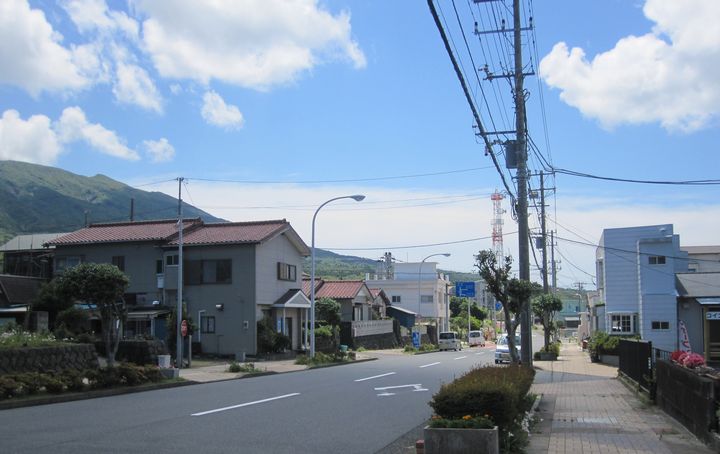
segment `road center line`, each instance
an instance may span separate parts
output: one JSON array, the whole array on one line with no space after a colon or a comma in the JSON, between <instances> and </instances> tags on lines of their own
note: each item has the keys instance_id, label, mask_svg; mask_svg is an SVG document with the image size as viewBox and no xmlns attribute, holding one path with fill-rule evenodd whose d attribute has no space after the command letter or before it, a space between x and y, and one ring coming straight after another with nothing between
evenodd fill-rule
<instances>
[{"instance_id":1,"label":"road center line","mask_svg":"<svg viewBox=\"0 0 720 454\"><path fill-rule=\"evenodd\" d=\"M226 407L211 410L197 413L190 415L193 416L203 416L209 414L225 411L238 408L244 407L267 402L299 395L301 393L291 393L283 395L260 400Z\"/></svg>"},{"instance_id":2,"label":"road center line","mask_svg":"<svg viewBox=\"0 0 720 454\"><path fill-rule=\"evenodd\" d=\"M424 365L418 367L420 368L424 368L429 367L436 365L441 364L441 362L435 362Z\"/></svg>"},{"instance_id":3,"label":"road center line","mask_svg":"<svg viewBox=\"0 0 720 454\"><path fill-rule=\"evenodd\" d=\"M460 356L462 357L458 357L454 358L454 360L458 360L463 359L468 357L466 356Z\"/></svg>"},{"instance_id":4,"label":"road center line","mask_svg":"<svg viewBox=\"0 0 720 454\"><path fill-rule=\"evenodd\" d=\"M377 378L379 378L387 376L396 374L396 372L391 372L383 374L369 377L353 380L356 382L360 382Z\"/></svg>"}]
</instances>

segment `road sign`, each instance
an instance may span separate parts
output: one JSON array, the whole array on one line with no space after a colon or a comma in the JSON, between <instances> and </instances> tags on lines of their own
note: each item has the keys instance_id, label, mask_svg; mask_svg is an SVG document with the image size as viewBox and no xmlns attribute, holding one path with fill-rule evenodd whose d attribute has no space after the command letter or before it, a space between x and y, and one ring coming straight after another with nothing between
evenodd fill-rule
<instances>
[{"instance_id":1,"label":"road sign","mask_svg":"<svg viewBox=\"0 0 720 454\"><path fill-rule=\"evenodd\" d=\"M500 311L502 308L502 304L500 302L496 302L495 305L495 309L496 311Z\"/></svg>"},{"instance_id":2,"label":"road sign","mask_svg":"<svg viewBox=\"0 0 720 454\"><path fill-rule=\"evenodd\" d=\"M416 331L415 331L413 332L412 333L412 338L413 346L418 349L420 348L421 344L421 333Z\"/></svg>"},{"instance_id":3,"label":"road sign","mask_svg":"<svg viewBox=\"0 0 720 454\"><path fill-rule=\"evenodd\" d=\"M181 327L181 335L184 337L186 337L188 332L188 327L187 320L182 320Z\"/></svg>"},{"instance_id":4,"label":"road sign","mask_svg":"<svg viewBox=\"0 0 720 454\"><path fill-rule=\"evenodd\" d=\"M476 297L475 288L475 282L455 282L455 292L457 297Z\"/></svg>"}]
</instances>

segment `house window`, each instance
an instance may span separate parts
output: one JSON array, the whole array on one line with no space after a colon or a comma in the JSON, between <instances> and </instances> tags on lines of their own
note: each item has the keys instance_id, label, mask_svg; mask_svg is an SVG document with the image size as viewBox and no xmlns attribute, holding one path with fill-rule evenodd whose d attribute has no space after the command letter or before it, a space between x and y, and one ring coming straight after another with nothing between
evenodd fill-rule
<instances>
[{"instance_id":1,"label":"house window","mask_svg":"<svg viewBox=\"0 0 720 454\"><path fill-rule=\"evenodd\" d=\"M278 280L296 281L296 266L280 262L278 262L277 265Z\"/></svg>"},{"instance_id":2,"label":"house window","mask_svg":"<svg viewBox=\"0 0 720 454\"><path fill-rule=\"evenodd\" d=\"M666 262L666 257L664 256L649 256L648 259L648 263L651 265L664 265Z\"/></svg>"},{"instance_id":3,"label":"house window","mask_svg":"<svg viewBox=\"0 0 720 454\"><path fill-rule=\"evenodd\" d=\"M229 259L222 259L220 260L190 260L185 262L183 276L185 284L190 285L213 284L230 284L232 281L232 261Z\"/></svg>"},{"instance_id":4,"label":"house window","mask_svg":"<svg viewBox=\"0 0 720 454\"><path fill-rule=\"evenodd\" d=\"M399 295L393 295L391 298L391 302L394 303L401 303L401 296Z\"/></svg>"},{"instance_id":5,"label":"house window","mask_svg":"<svg viewBox=\"0 0 720 454\"><path fill-rule=\"evenodd\" d=\"M421 295L420 303L433 303L433 295Z\"/></svg>"},{"instance_id":6,"label":"house window","mask_svg":"<svg viewBox=\"0 0 720 454\"><path fill-rule=\"evenodd\" d=\"M667 321L652 321L651 324L651 329L654 330L669 330L669 322Z\"/></svg>"},{"instance_id":7,"label":"house window","mask_svg":"<svg viewBox=\"0 0 720 454\"><path fill-rule=\"evenodd\" d=\"M125 272L125 257L123 256L113 256L111 260L112 265L116 266L121 271Z\"/></svg>"},{"instance_id":8,"label":"house window","mask_svg":"<svg viewBox=\"0 0 720 454\"><path fill-rule=\"evenodd\" d=\"M628 314L629 315L611 315L611 327L612 333L616 334L633 333L633 316Z\"/></svg>"},{"instance_id":9,"label":"house window","mask_svg":"<svg viewBox=\"0 0 720 454\"><path fill-rule=\"evenodd\" d=\"M177 254L173 255L167 255L166 258L166 265L171 266L177 266L179 263L179 259Z\"/></svg>"},{"instance_id":10,"label":"house window","mask_svg":"<svg viewBox=\"0 0 720 454\"><path fill-rule=\"evenodd\" d=\"M56 271L60 272L65 270L76 266L82 263L82 257L78 256L63 256L55 258Z\"/></svg>"},{"instance_id":11,"label":"house window","mask_svg":"<svg viewBox=\"0 0 720 454\"><path fill-rule=\"evenodd\" d=\"M215 316L201 316L201 333L206 334L211 334L215 333Z\"/></svg>"},{"instance_id":12,"label":"house window","mask_svg":"<svg viewBox=\"0 0 720 454\"><path fill-rule=\"evenodd\" d=\"M159 259L157 260L156 261L156 274L162 274L163 272L163 260Z\"/></svg>"}]
</instances>

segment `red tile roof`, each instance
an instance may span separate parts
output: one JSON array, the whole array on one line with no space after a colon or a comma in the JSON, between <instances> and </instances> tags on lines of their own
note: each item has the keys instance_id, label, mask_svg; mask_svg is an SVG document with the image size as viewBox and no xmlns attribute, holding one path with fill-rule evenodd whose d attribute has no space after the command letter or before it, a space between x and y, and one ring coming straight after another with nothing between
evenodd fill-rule
<instances>
[{"instance_id":1,"label":"red tile roof","mask_svg":"<svg viewBox=\"0 0 720 454\"><path fill-rule=\"evenodd\" d=\"M316 298L320 298L324 297L336 299L351 299L355 298L365 284L360 280L358 281L324 281L321 287L316 292Z\"/></svg>"},{"instance_id":2,"label":"red tile roof","mask_svg":"<svg viewBox=\"0 0 720 454\"><path fill-rule=\"evenodd\" d=\"M93 224L88 227L79 230L59 237L45 244L52 245L98 244L103 243L158 241L168 240L177 234L177 220L163 220L128 222L119 223ZM198 219L184 219L184 229L190 230L192 226L202 224L202 220Z\"/></svg>"},{"instance_id":3,"label":"red tile roof","mask_svg":"<svg viewBox=\"0 0 720 454\"><path fill-rule=\"evenodd\" d=\"M251 244L262 242L271 237L284 231L289 228L289 223L284 220L272 220L268 221L226 223L204 224L193 229L183 236L183 244L187 246L196 245L221 244L240 244L244 243ZM178 239L174 237L169 244L174 245L178 245Z\"/></svg>"},{"instance_id":4,"label":"red tile roof","mask_svg":"<svg viewBox=\"0 0 720 454\"><path fill-rule=\"evenodd\" d=\"M302 289L306 296L310 297L311 288L310 283L310 279L308 278L303 278L303 287ZM315 289L317 293L318 288L321 286L323 281L319 278L315 279L316 284L316 288Z\"/></svg>"}]
</instances>

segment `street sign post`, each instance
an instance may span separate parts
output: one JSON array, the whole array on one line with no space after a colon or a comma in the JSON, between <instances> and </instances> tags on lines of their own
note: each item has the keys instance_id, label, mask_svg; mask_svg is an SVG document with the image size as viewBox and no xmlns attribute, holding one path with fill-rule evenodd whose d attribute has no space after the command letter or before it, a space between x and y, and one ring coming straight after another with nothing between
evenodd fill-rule
<instances>
[{"instance_id":1,"label":"street sign post","mask_svg":"<svg viewBox=\"0 0 720 454\"><path fill-rule=\"evenodd\" d=\"M421 345L421 333L413 330L412 334L412 338L413 346L417 349L419 349Z\"/></svg>"},{"instance_id":2,"label":"street sign post","mask_svg":"<svg viewBox=\"0 0 720 454\"><path fill-rule=\"evenodd\" d=\"M475 282L469 281L471 282L455 282L455 289L456 295L454 296L461 297L476 297L475 286Z\"/></svg>"}]
</instances>

